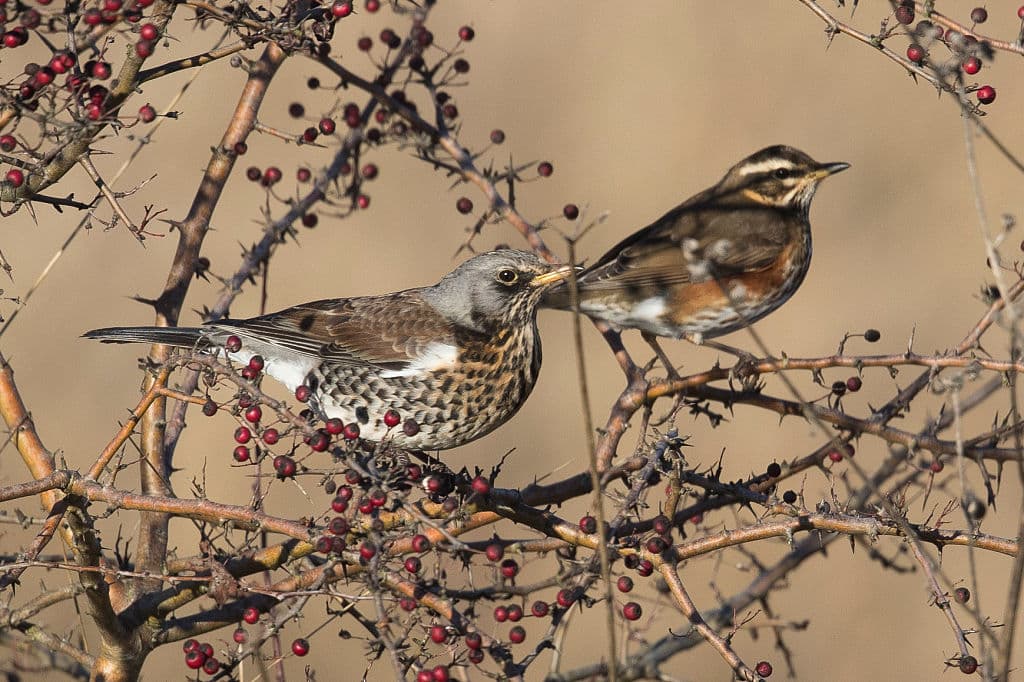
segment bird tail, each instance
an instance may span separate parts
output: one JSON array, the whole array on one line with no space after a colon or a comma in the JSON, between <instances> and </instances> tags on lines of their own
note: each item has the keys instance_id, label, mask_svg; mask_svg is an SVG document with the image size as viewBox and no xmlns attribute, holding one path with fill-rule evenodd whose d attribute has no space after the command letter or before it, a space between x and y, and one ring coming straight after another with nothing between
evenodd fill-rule
<instances>
[{"instance_id":1,"label":"bird tail","mask_svg":"<svg viewBox=\"0 0 1024 682\"><path fill-rule=\"evenodd\" d=\"M177 327L116 327L92 330L84 333L82 337L97 340L106 343L148 343L190 348L195 346L204 336L204 330L199 328Z\"/></svg>"}]
</instances>

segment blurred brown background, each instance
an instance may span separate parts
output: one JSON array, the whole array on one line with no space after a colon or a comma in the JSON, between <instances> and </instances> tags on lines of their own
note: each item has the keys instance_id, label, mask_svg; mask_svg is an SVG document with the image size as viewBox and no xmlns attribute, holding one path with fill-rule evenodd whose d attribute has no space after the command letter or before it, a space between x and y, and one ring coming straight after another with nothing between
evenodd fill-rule
<instances>
[{"instance_id":1,"label":"blurred brown background","mask_svg":"<svg viewBox=\"0 0 1024 682\"><path fill-rule=\"evenodd\" d=\"M924 353L956 344L983 311L979 288L990 280L966 167L963 127L955 104L866 46L839 36L827 50L823 23L796 2L491 2L443 0L428 23L441 44L452 45L458 25L473 24L478 38L466 47L471 86L453 90L464 123L458 139L473 150L485 147L490 129L504 128L508 141L492 152L496 163L551 160L554 176L517 187L518 208L532 221L559 217L564 203L578 202L590 219L607 210L611 217L587 236L579 251L590 258L713 181L743 156L769 144L790 143L822 161L850 161L852 169L824 184L812 208L816 256L804 285L789 304L756 327L773 350L795 356L832 354L845 331L882 330L878 345L850 342L852 352L899 352L916 329L915 348ZM45 442L74 468L88 467L136 401L142 347L113 347L82 341L78 334L98 326L151 323L152 312L129 297L157 295L163 286L177 235L138 244L122 227L107 232L99 225L76 240L0 342ZM455 212L455 199L465 193L480 207L485 199L470 187L447 191L451 181L391 147L365 158L381 165L381 177L369 185L371 209L343 221L322 214L319 226L277 252L270 270L268 311L316 298L377 293L430 283L449 270L471 220ZM944 618L931 604L921 573L888 573L843 542L801 568L771 602L779 621L811 621L807 630L785 634L800 679L938 679L956 646ZM583 470L586 459L568 315L547 311L540 316L547 362L534 395L515 420L489 437L443 456L453 468L491 465L515 447L501 483L509 486ZM116 188L122 190L156 173L156 180L124 202L137 218L152 203L171 219L183 218L209 154L233 109L243 74L223 62L206 69L177 105L180 119L167 121ZM682 414L676 423L690 439L689 463L711 465L723 450L726 480L762 471L769 461L801 457L822 442L808 423L739 407L720 429ZM295 169L305 157L316 168L327 158L255 133L213 221L206 251L217 274L230 275L238 264L239 245L258 239L264 191L244 178L245 166L279 164L286 176L278 191L291 192ZM205 468L211 498L245 504L251 480L230 465L232 422L193 415L176 460L175 491L184 497ZM1 247L15 269L4 295L22 296L81 216L40 206L35 224L26 209L2 222ZM999 91L986 122L1011 150L1023 151L1021 65L1002 53L977 76ZM297 133L307 124L288 118L287 103L301 100L313 120L331 106L331 92L312 93L303 85L310 75L331 79L306 60L294 58L274 83L260 121ZM755 576L748 558L733 552L689 564L682 573L699 607L709 609ZM993 232L1002 213L1021 214L1022 176L984 140L976 138L983 194ZM602 424L624 381L600 337L584 330L595 422ZM371 70L354 42L389 25L403 34L408 26L386 8L375 16L357 15L339 23L332 52L360 74ZM312 638L313 652L305 661L288 661L293 675L309 662L323 679L357 679L362 665L339 677L338 661L362 662L361 643L337 641L331 627ZM564 646L565 668L595 659L603 633L600 608L580 613ZM981 609L999 619L1010 559L979 555ZM665 670L682 679L730 679L722 660L706 646L676 658ZM272 511L296 517L322 511L322 492L281 485L270 498ZM884 369L865 372L865 389L844 404L860 416L892 395L894 384ZM786 668L768 630L755 639L743 632L733 642L748 664L769 658L781 678ZM1006 477L999 512L982 530L1012 537L1021 488L1013 475ZM179 42L158 50L156 61L208 48L213 34L195 33L190 22L176 21L171 32ZM665 601L648 591L644 610L662 616L642 636L652 639L686 626ZM990 3L987 33L1013 40L1019 28L1015 3ZM719 355L683 342L664 344L685 372L708 368ZM164 110L191 72L146 87L134 101ZM185 676L177 644L148 660L147 680ZM102 172L113 175L136 129L94 145L116 155L94 157ZM889 3L867 0L858 7L854 23L871 32L889 12ZM0 485L22 481L26 473L10 447L0 461ZM522 244L512 229L488 227L475 245ZM803 482L808 506L828 495L828 480L814 471ZM967 578L966 551L951 548L942 559L948 576ZM869 469L885 454L882 443L864 438L858 446L858 460ZM234 317L258 314L259 290L251 286L232 308ZM78 168L59 187L84 199L95 192ZM212 302L218 287L197 281L187 303L194 310ZM172 524L182 555L195 552L190 522ZM783 540L750 546L767 562L787 551ZM940 408L935 399L898 426L913 429ZM68 580L67 575L28 572L26 588ZM709 528L735 527L752 519L719 512ZM313 606L295 632L308 632L322 621L323 608ZM982 425L1008 405L1003 395L971 424ZM5 526L3 544L9 552L29 537ZM966 21L970 4L946 2L939 7ZM22 63L5 51L4 78L15 76ZM802 375L793 375L809 398L823 394ZM986 350L1005 357L1004 338L994 334ZM636 332L627 338L638 359L648 355ZM389 679L392 671L382 661L373 668L372 679ZM724 340L754 349L746 332ZM882 538L877 548L892 556L898 543ZM570 504L559 513L573 520L585 510ZM231 637L227 629L210 639L220 649ZM768 392L786 395L777 379L768 378ZM918 372L907 368L894 383L903 385ZM548 231L549 244L566 253L555 232ZM1003 249L1013 260L1019 233ZM111 546L117 528L109 521L105 538ZM826 380L845 379L849 371L830 371ZM918 499L912 521L927 516ZM186 312L182 324L198 323L198 314ZM927 509L949 499L937 492Z\"/></svg>"}]
</instances>

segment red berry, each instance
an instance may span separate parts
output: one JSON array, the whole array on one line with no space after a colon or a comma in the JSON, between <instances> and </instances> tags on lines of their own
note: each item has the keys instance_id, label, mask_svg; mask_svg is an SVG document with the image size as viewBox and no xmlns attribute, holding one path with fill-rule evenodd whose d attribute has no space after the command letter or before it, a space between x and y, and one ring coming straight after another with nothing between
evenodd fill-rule
<instances>
[{"instance_id":1,"label":"red berry","mask_svg":"<svg viewBox=\"0 0 1024 682\"><path fill-rule=\"evenodd\" d=\"M616 585L619 591L624 593L628 593L633 589L634 585L633 580L627 576L622 576L618 578Z\"/></svg>"},{"instance_id":2,"label":"red berry","mask_svg":"<svg viewBox=\"0 0 1024 682\"><path fill-rule=\"evenodd\" d=\"M491 486L487 479L482 476L476 476L471 483L472 490L479 495L488 495L491 489Z\"/></svg>"},{"instance_id":3,"label":"red berry","mask_svg":"<svg viewBox=\"0 0 1024 682\"><path fill-rule=\"evenodd\" d=\"M467 25L463 25L465 26L460 27L458 33L460 40L467 42L472 41L475 36L475 32L473 28Z\"/></svg>"},{"instance_id":4,"label":"red berry","mask_svg":"<svg viewBox=\"0 0 1024 682\"><path fill-rule=\"evenodd\" d=\"M553 165L549 162L544 161L537 165L537 170L538 174L542 177L548 177L552 175L553 171Z\"/></svg>"},{"instance_id":5,"label":"red berry","mask_svg":"<svg viewBox=\"0 0 1024 682\"><path fill-rule=\"evenodd\" d=\"M234 438L238 444L246 444L252 439L252 431L247 426L239 426L234 433Z\"/></svg>"},{"instance_id":6,"label":"red berry","mask_svg":"<svg viewBox=\"0 0 1024 682\"><path fill-rule=\"evenodd\" d=\"M531 607L531 612L533 616L538 618L547 616L549 612L549 605L545 602L537 600L533 603Z\"/></svg>"},{"instance_id":7,"label":"red berry","mask_svg":"<svg viewBox=\"0 0 1024 682\"><path fill-rule=\"evenodd\" d=\"M156 110L149 104L145 104L139 110L139 119L145 123L152 122L156 116Z\"/></svg>"},{"instance_id":8,"label":"red berry","mask_svg":"<svg viewBox=\"0 0 1024 682\"><path fill-rule=\"evenodd\" d=\"M280 435L276 428L267 428L262 435L262 439L264 443L268 445L272 445L276 444L279 440Z\"/></svg>"},{"instance_id":9,"label":"red berry","mask_svg":"<svg viewBox=\"0 0 1024 682\"><path fill-rule=\"evenodd\" d=\"M212 645L208 643L202 643L200 646L199 651L204 654L208 658L214 656L215 652Z\"/></svg>"},{"instance_id":10,"label":"red berry","mask_svg":"<svg viewBox=\"0 0 1024 682\"><path fill-rule=\"evenodd\" d=\"M973 675L977 670L978 666L978 662L975 657L968 655L960 659L959 666L960 671L965 674L969 674Z\"/></svg>"},{"instance_id":11,"label":"red berry","mask_svg":"<svg viewBox=\"0 0 1024 682\"><path fill-rule=\"evenodd\" d=\"M409 612L413 611L417 607L417 603L415 599L407 597L403 597L399 599L399 606L404 610Z\"/></svg>"},{"instance_id":12,"label":"red berry","mask_svg":"<svg viewBox=\"0 0 1024 682\"><path fill-rule=\"evenodd\" d=\"M360 38L357 42L357 46L359 50L364 51L368 51L372 49L373 42L371 38L365 36Z\"/></svg>"},{"instance_id":13,"label":"red berry","mask_svg":"<svg viewBox=\"0 0 1024 682\"><path fill-rule=\"evenodd\" d=\"M507 607L503 606L499 606L494 609L494 617L497 622L502 623L508 620L508 611Z\"/></svg>"},{"instance_id":14,"label":"red berry","mask_svg":"<svg viewBox=\"0 0 1024 682\"><path fill-rule=\"evenodd\" d=\"M975 7L971 12L970 16L972 21L977 24L983 23L987 20L988 16L987 10L983 7Z\"/></svg>"},{"instance_id":15,"label":"red berry","mask_svg":"<svg viewBox=\"0 0 1024 682\"><path fill-rule=\"evenodd\" d=\"M418 672L416 676L416 682L433 682L433 676L431 671L425 669Z\"/></svg>"},{"instance_id":16,"label":"red berry","mask_svg":"<svg viewBox=\"0 0 1024 682\"><path fill-rule=\"evenodd\" d=\"M247 640L247 633L244 628L238 627L233 633L232 637L235 642L239 644L244 644Z\"/></svg>"},{"instance_id":17,"label":"red berry","mask_svg":"<svg viewBox=\"0 0 1024 682\"><path fill-rule=\"evenodd\" d=\"M285 456L279 456L274 458L274 467L278 477L282 479L293 477L297 470L297 466L295 462L291 457Z\"/></svg>"},{"instance_id":18,"label":"red berry","mask_svg":"<svg viewBox=\"0 0 1024 682\"><path fill-rule=\"evenodd\" d=\"M344 513L348 508L348 501L344 498L339 495L335 497L332 501L331 506L332 510L336 513Z\"/></svg>"},{"instance_id":19,"label":"red berry","mask_svg":"<svg viewBox=\"0 0 1024 682\"><path fill-rule=\"evenodd\" d=\"M370 197L365 194L359 194L357 198L357 204L359 208L364 210L367 209L370 204Z\"/></svg>"},{"instance_id":20,"label":"red berry","mask_svg":"<svg viewBox=\"0 0 1024 682\"><path fill-rule=\"evenodd\" d=\"M472 650L480 649L482 645L482 636L478 633L472 632L465 635L465 642L467 647Z\"/></svg>"},{"instance_id":21,"label":"red berry","mask_svg":"<svg viewBox=\"0 0 1024 682\"><path fill-rule=\"evenodd\" d=\"M483 551L488 560L496 562L501 561L503 556L505 556L505 546L498 543L489 543Z\"/></svg>"},{"instance_id":22,"label":"red berry","mask_svg":"<svg viewBox=\"0 0 1024 682\"><path fill-rule=\"evenodd\" d=\"M434 642L439 644L445 642L447 638L447 632L444 626L438 625L434 625L430 627L429 633L430 639Z\"/></svg>"},{"instance_id":23,"label":"red berry","mask_svg":"<svg viewBox=\"0 0 1024 682\"><path fill-rule=\"evenodd\" d=\"M145 59L152 55L154 49L154 45L153 41L141 40L135 44L135 53L141 58Z\"/></svg>"},{"instance_id":24,"label":"red berry","mask_svg":"<svg viewBox=\"0 0 1024 682\"><path fill-rule=\"evenodd\" d=\"M241 349L242 344L241 340L237 335L231 335L226 338L225 344L225 348L230 352L236 352Z\"/></svg>"},{"instance_id":25,"label":"red berry","mask_svg":"<svg viewBox=\"0 0 1024 682\"><path fill-rule=\"evenodd\" d=\"M407 572L414 574L418 573L422 569L422 564L421 560L417 557L407 557L404 562L404 567Z\"/></svg>"},{"instance_id":26,"label":"red berry","mask_svg":"<svg viewBox=\"0 0 1024 682\"><path fill-rule=\"evenodd\" d=\"M913 23L915 15L913 4L900 4L896 9L895 15L897 20L900 24L908 25Z\"/></svg>"},{"instance_id":27,"label":"red berry","mask_svg":"<svg viewBox=\"0 0 1024 682\"><path fill-rule=\"evenodd\" d=\"M245 445L239 445L235 447L233 453L233 457L237 462L242 463L250 460L250 451Z\"/></svg>"},{"instance_id":28,"label":"red berry","mask_svg":"<svg viewBox=\"0 0 1024 682\"><path fill-rule=\"evenodd\" d=\"M465 197L461 197L457 200L456 205L457 211L462 214L466 214L470 213L473 209L473 202L469 198Z\"/></svg>"},{"instance_id":29,"label":"red berry","mask_svg":"<svg viewBox=\"0 0 1024 682\"><path fill-rule=\"evenodd\" d=\"M495 129L490 132L490 139L493 144L502 144L505 139L505 132L499 129Z\"/></svg>"},{"instance_id":30,"label":"red berry","mask_svg":"<svg viewBox=\"0 0 1024 682\"><path fill-rule=\"evenodd\" d=\"M398 412L390 409L385 412L383 419L384 423L388 428L392 428L398 425L400 421L400 416Z\"/></svg>"},{"instance_id":31,"label":"red berry","mask_svg":"<svg viewBox=\"0 0 1024 682\"><path fill-rule=\"evenodd\" d=\"M976 95L980 103L988 105L996 99L996 91L991 85L985 85L977 90Z\"/></svg>"},{"instance_id":32,"label":"red berry","mask_svg":"<svg viewBox=\"0 0 1024 682\"><path fill-rule=\"evenodd\" d=\"M343 485L338 488L336 492L337 497L345 501L349 501L353 496L353 492L352 488L347 485Z\"/></svg>"},{"instance_id":33,"label":"red berry","mask_svg":"<svg viewBox=\"0 0 1024 682\"><path fill-rule=\"evenodd\" d=\"M357 508L360 513L364 515L368 515L372 514L375 507L369 497L362 497L358 503Z\"/></svg>"},{"instance_id":34,"label":"red berry","mask_svg":"<svg viewBox=\"0 0 1024 682\"><path fill-rule=\"evenodd\" d=\"M375 179L379 173L379 169L377 165L372 163L370 163L363 166L361 170L361 174L365 179L370 180Z\"/></svg>"},{"instance_id":35,"label":"red berry","mask_svg":"<svg viewBox=\"0 0 1024 682\"><path fill-rule=\"evenodd\" d=\"M206 660L206 656L198 651L190 651L185 656L185 661L187 666L192 669L198 669L202 667Z\"/></svg>"},{"instance_id":36,"label":"red berry","mask_svg":"<svg viewBox=\"0 0 1024 682\"><path fill-rule=\"evenodd\" d=\"M912 44L907 49L906 54L908 59L913 62L919 64L924 60L926 53L924 49L920 45Z\"/></svg>"},{"instance_id":37,"label":"red berry","mask_svg":"<svg viewBox=\"0 0 1024 682\"><path fill-rule=\"evenodd\" d=\"M519 573L519 564L513 559L506 559L502 561L500 568L502 576L507 579L512 579Z\"/></svg>"},{"instance_id":38,"label":"red berry","mask_svg":"<svg viewBox=\"0 0 1024 682\"><path fill-rule=\"evenodd\" d=\"M418 552L424 552L430 549L430 540L424 535L418 534L413 537L411 543L413 551Z\"/></svg>"},{"instance_id":39,"label":"red berry","mask_svg":"<svg viewBox=\"0 0 1024 682\"><path fill-rule=\"evenodd\" d=\"M310 646L308 640L301 638L297 638L292 642L291 649L295 655L301 657L307 655L309 652Z\"/></svg>"},{"instance_id":40,"label":"red berry","mask_svg":"<svg viewBox=\"0 0 1024 682\"><path fill-rule=\"evenodd\" d=\"M302 134L302 138L303 142L307 143L311 143L315 141L319 134L317 128L311 126L306 128Z\"/></svg>"},{"instance_id":41,"label":"red berry","mask_svg":"<svg viewBox=\"0 0 1024 682\"><path fill-rule=\"evenodd\" d=\"M447 666L439 665L432 669L431 674L434 682L449 682L450 676ZM378 8L380 3L376 3L375 0L367 0L367 6L368 10L372 1ZM370 11L377 11L375 9Z\"/></svg>"},{"instance_id":42,"label":"red berry","mask_svg":"<svg viewBox=\"0 0 1024 682\"><path fill-rule=\"evenodd\" d=\"M12 135L7 134L0 136L0 150L7 152L13 151L17 145L16 139Z\"/></svg>"},{"instance_id":43,"label":"red berry","mask_svg":"<svg viewBox=\"0 0 1024 682\"><path fill-rule=\"evenodd\" d=\"M262 417L262 412L261 408L257 405L255 405L246 410L244 414L245 419L251 423L257 423Z\"/></svg>"},{"instance_id":44,"label":"red berry","mask_svg":"<svg viewBox=\"0 0 1024 682\"><path fill-rule=\"evenodd\" d=\"M146 23L141 26L139 30L139 34L142 39L150 41L156 40L159 36L159 31L155 25L151 23Z\"/></svg>"},{"instance_id":45,"label":"red berry","mask_svg":"<svg viewBox=\"0 0 1024 682\"><path fill-rule=\"evenodd\" d=\"M336 0L331 7L331 13L336 18L344 18L348 16L352 13L352 3L348 0Z\"/></svg>"},{"instance_id":46,"label":"red berry","mask_svg":"<svg viewBox=\"0 0 1024 682\"><path fill-rule=\"evenodd\" d=\"M370 13L375 13L379 10L380 6L379 0L366 0L365 9Z\"/></svg>"},{"instance_id":47,"label":"red berry","mask_svg":"<svg viewBox=\"0 0 1024 682\"><path fill-rule=\"evenodd\" d=\"M851 392L856 392L860 390L862 386L862 380L858 376L853 376L848 378L846 382L846 388Z\"/></svg>"},{"instance_id":48,"label":"red berry","mask_svg":"<svg viewBox=\"0 0 1024 682\"><path fill-rule=\"evenodd\" d=\"M929 466L929 470L933 473L938 473L942 471L945 465L939 460L933 460Z\"/></svg>"},{"instance_id":49,"label":"red berry","mask_svg":"<svg viewBox=\"0 0 1024 682\"><path fill-rule=\"evenodd\" d=\"M282 177L282 173L280 169L272 165L265 170L262 176L262 181L265 186L270 186L277 183Z\"/></svg>"},{"instance_id":50,"label":"red berry","mask_svg":"<svg viewBox=\"0 0 1024 682\"><path fill-rule=\"evenodd\" d=\"M202 668L205 673L209 675L213 675L217 673L220 669L220 665L219 661L215 658L210 658L205 659L207 660L203 664Z\"/></svg>"},{"instance_id":51,"label":"red berry","mask_svg":"<svg viewBox=\"0 0 1024 682\"><path fill-rule=\"evenodd\" d=\"M771 676L773 672L773 668L771 664L767 661L759 661L755 666L755 673L761 677L767 677Z\"/></svg>"},{"instance_id":52,"label":"red berry","mask_svg":"<svg viewBox=\"0 0 1024 682\"><path fill-rule=\"evenodd\" d=\"M642 607L636 602L627 602L623 608L623 615L627 620L634 621L638 620L642 615Z\"/></svg>"},{"instance_id":53,"label":"red berry","mask_svg":"<svg viewBox=\"0 0 1024 682\"><path fill-rule=\"evenodd\" d=\"M308 444L311 450L318 452L324 452L329 448L331 440L330 434L327 433L326 430L318 429L316 433L310 438Z\"/></svg>"},{"instance_id":54,"label":"red berry","mask_svg":"<svg viewBox=\"0 0 1024 682\"><path fill-rule=\"evenodd\" d=\"M667 535L671 530L671 522L666 515L660 514L653 519L653 530L660 535Z\"/></svg>"},{"instance_id":55,"label":"red berry","mask_svg":"<svg viewBox=\"0 0 1024 682\"><path fill-rule=\"evenodd\" d=\"M521 643L526 639L526 633L525 629L521 626L516 626L510 629L509 638L511 642L516 644Z\"/></svg>"},{"instance_id":56,"label":"red berry","mask_svg":"<svg viewBox=\"0 0 1024 682\"><path fill-rule=\"evenodd\" d=\"M580 519L579 523L579 527L581 531L588 534L594 534L597 530L597 519L589 514Z\"/></svg>"},{"instance_id":57,"label":"red berry","mask_svg":"<svg viewBox=\"0 0 1024 682\"><path fill-rule=\"evenodd\" d=\"M254 607L248 607L243 611L242 618L246 623L251 625L259 622L260 614L259 610Z\"/></svg>"},{"instance_id":58,"label":"red berry","mask_svg":"<svg viewBox=\"0 0 1024 682\"><path fill-rule=\"evenodd\" d=\"M508 620L512 622L517 622L521 620L524 614L522 607L516 604L513 604L507 607L508 613Z\"/></svg>"},{"instance_id":59,"label":"red berry","mask_svg":"<svg viewBox=\"0 0 1024 682\"><path fill-rule=\"evenodd\" d=\"M354 422L344 426L343 435L345 439L350 441L358 439L360 434L360 426Z\"/></svg>"},{"instance_id":60,"label":"red berry","mask_svg":"<svg viewBox=\"0 0 1024 682\"><path fill-rule=\"evenodd\" d=\"M980 71L982 64L978 58L972 56L968 58L960 65L964 72L970 75L975 75Z\"/></svg>"},{"instance_id":61,"label":"red berry","mask_svg":"<svg viewBox=\"0 0 1024 682\"><path fill-rule=\"evenodd\" d=\"M557 594L556 598L557 604L563 608L570 608L575 602L576 598L573 590L565 588L560 590Z\"/></svg>"},{"instance_id":62,"label":"red berry","mask_svg":"<svg viewBox=\"0 0 1024 682\"><path fill-rule=\"evenodd\" d=\"M19 169L13 168L8 170L5 176L6 180L16 188L22 186L24 183L25 178L24 173Z\"/></svg>"},{"instance_id":63,"label":"red berry","mask_svg":"<svg viewBox=\"0 0 1024 682\"><path fill-rule=\"evenodd\" d=\"M643 559L645 560L641 560L637 568L637 573L643 577L649 577L653 572L654 567L652 562L649 560Z\"/></svg>"},{"instance_id":64,"label":"red berry","mask_svg":"<svg viewBox=\"0 0 1024 682\"><path fill-rule=\"evenodd\" d=\"M472 663L477 665L483 662L484 658L484 652L478 649L474 649L469 651L468 656L468 660Z\"/></svg>"},{"instance_id":65,"label":"red berry","mask_svg":"<svg viewBox=\"0 0 1024 682\"><path fill-rule=\"evenodd\" d=\"M1022 5L1022 6L1018 8L1017 13L1018 18L1024 20L1024 5Z\"/></svg>"},{"instance_id":66,"label":"red berry","mask_svg":"<svg viewBox=\"0 0 1024 682\"><path fill-rule=\"evenodd\" d=\"M304 403L308 401L311 395L312 391L308 386L303 384L299 386L295 389L295 396L298 401Z\"/></svg>"},{"instance_id":67,"label":"red berry","mask_svg":"<svg viewBox=\"0 0 1024 682\"><path fill-rule=\"evenodd\" d=\"M646 550L652 554L660 554L666 550L666 544L661 537L653 537L646 542Z\"/></svg>"},{"instance_id":68,"label":"red berry","mask_svg":"<svg viewBox=\"0 0 1024 682\"><path fill-rule=\"evenodd\" d=\"M194 639L187 639L183 644L183 650L185 654L189 653L193 651L198 651L200 645L198 641Z\"/></svg>"},{"instance_id":69,"label":"red berry","mask_svg":"<svg viewBox=\"0 0 1024 682\"><path fill-rule=\"evenodd\" d=\"M570 203L563 206L563 215L569 220L575 220L579 215L579 209L577 205Z\"/></svg>"},{"instance_id":70,"label":"red berry","mask_svg":"<svg viewBox=\"0 0 1024 682\"><path fill-rule=\"evenodd\" d=\"M325 422L324 427L327 432L332 435L340 435L344 430L344 424L342 420L338 418L330 418Z\"/></svg>"},{"instance_id":71,"label":"red berry","mask_svg":"<svg viewBox=\"0 0 1024 682\"><path fill-rule=\"evenodd\" d=\"M377 551L376 545L370 541L364 541L361 545L359 551L361 558L367 561L371 560L376 555Z\"/></svg>"}]
</instances>

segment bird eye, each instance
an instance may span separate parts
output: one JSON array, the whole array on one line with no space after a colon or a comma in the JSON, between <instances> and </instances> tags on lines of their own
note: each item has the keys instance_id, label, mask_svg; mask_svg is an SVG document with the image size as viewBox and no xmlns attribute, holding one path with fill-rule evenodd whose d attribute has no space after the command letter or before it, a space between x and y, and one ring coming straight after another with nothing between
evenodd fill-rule
<instances>
[{"instance_id":1,"label":"bird eye","mask_svg":"<svg viewBox=\"0 0 1024 682\"><path fill-rule=\"evenodd\" d=\"M502 283L508 285L516 283L519 279L519 275L515 270L509 269L503 269L498 272L497 276L497 280Z\"/></svg>"},{"instance_id":2,"label":"bird eye","mask_svg":"<svg viewBox=\"0 0 1024 682\"><path fill-rule=\"evenodd\" d=\"M791 174L791 170L784 168L779 168L774 171L774 176L779 179L787 179Z\"/></svg>"}]
</instances>

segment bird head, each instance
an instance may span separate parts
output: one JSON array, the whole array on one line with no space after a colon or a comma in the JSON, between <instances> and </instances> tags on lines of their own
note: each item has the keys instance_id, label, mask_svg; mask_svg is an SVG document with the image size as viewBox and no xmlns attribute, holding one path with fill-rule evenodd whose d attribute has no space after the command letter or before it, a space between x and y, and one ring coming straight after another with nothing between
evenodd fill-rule
<instances>
[{"instance_id":1,"label":"bird head","mask_svg":"<svg viewBox=\"0 0 1024 682\"><path fill-rule=\"evenodd\" d=\"M545 263L531 253L512 249L501 249L477 255L462 264L446 276L436 285L425 290L424 295L434 308L446 317L459 325L481 331L491 331L497 326L514 324L533 319L540 298L546 290L567 278L572 268Z\"/></svg>"},{"instance_id":2,"label":"bird head","mask_svg":"<svg viewBox=\"0 0 1024 682\"><path fill-rule=\"evenodd\" d=\"M819 183L825 178L848 168L850 164L843 162L819 163L800 150L784 145L777 145L760 150L744 159L730 169L717 188L724 192L738 192L747 199L760 204L782 209L792 209L807 210Z\"/></svg>"}]
</instances>

